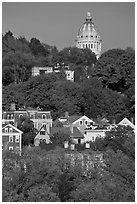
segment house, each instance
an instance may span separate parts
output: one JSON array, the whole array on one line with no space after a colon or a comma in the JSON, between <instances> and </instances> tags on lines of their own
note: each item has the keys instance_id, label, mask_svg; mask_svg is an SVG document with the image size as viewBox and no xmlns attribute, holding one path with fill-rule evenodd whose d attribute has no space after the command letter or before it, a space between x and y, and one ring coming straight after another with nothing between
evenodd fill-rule
<instances>
[{"instance_id":1,"label":"house","mask_svg":"<svg viewBox=\"0 0 137 204\"><path fill-rule=\"evenodd\" d=\"M21 148L22 136L23 132L18 129L14 126L10 124L3 124L2 127L2 149L5 150L10 150L14 151L21 152Z\"/></svg>"},{"instance_id":2,"label":"house","mask_svg":"<svg viewBox=\"0 0 137 204\"><path fill-rule=\"evenodd\" d=\"M79 118L72 122L72 126L75 127L77 127L84 136L84 130L93 124L94 124L94 121L86 116L85 115L80 117Z\"/></svg>"},{"instance_id":3,"label":"house","mask_svg":"<svg viewBox=\"0 0 137 204\"><path fill-rule=\"evenodd\" d=\"M38 109L34 109L30 107L26 108L25 107L21 109L17 110L16 111L15 103L11 103L11 105L10 110L2 112L2 123L5 124L11 123L12 124L17 127L17 121L22 117L27 117L31 120L32 120L34 124L34 129L35 127L38 131L42 126L45 126L47 130L48 133L51 126L52 128L52 119L50 111L44 111L37 108Z\"/></svg>"},{"instance_id":4,"label":"house","mask_svg":"<svg viewBox=\"0 0 137 204\"><path fill-rule=\"evenodd\" d=\"M77 127L84 136L84 130L92 125L96 124L95 123L93 120L84 115L85 116L77 115L73 115L69 116L68 112L66 112L64 117L60 117L58 120L62 123L64 127Z\"/></svg>"},{"instance_id":5,"label":"house","mask_svg":"<svg viewBox=\"0 0 137 204\"><path fill-rule=\"evenodd\" d=\"M110 129L101 128L103 129L99 128L101 129L97 129L87 128L89 129L85 129L84 132L84 137L85 143L91 141L92 141L92 142L96 140L97 137L102 138L106 137L105 136L105 133L108 131L110 131Z\"/></svg>"},{"instance_id":6,"label":"house","mask_svg":"<svg viewBox=\"0 0 137 204\"><path fill-rule=\"evenodd\" d=\"M119 122L118 125L120 125L129 126L135 130L135 125L130 121L126 118L125 118Z\"/></svg>"},{"instance_id":7,"label":"house","mask_svg":"<svg viewBox=\"0 0 137 204\"><path fill-rule=\"evenodd\" d=\"M45 126L41 127L36 136L34 140L34 145L36 146L40 146L38 145L42 142L44 142L48 144L50 143L50 135L47 131L45 127L43 127Z\"/></svg>"},{"instance_id":8,"label":"house","mask_svg":"<svg viewBox=\"0 0 137 204\"><path fill-rule=\"evenodd\" d=\"M84 136L81 132L77 127L73 127L72 125L71 131L71 135L70 135L72 142L74 142L76 144L80 144L84 143Z\"/></svg>"}]
</instances>

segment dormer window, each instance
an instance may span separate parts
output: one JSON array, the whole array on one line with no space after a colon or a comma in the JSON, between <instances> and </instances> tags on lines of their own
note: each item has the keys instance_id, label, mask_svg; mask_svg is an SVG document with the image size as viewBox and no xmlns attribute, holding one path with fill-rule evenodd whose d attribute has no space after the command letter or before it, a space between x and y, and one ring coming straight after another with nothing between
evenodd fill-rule
<instances>
[{"instance_id":1,"label":"dormer window","mask_svg":"<svg viewBox=\"0 0 137 204\"><path fill-rule=\"evenodd\" d=\"M8 133L8 128L5 128L5 133Z\"/></svg>"},{"instance_id":2,"label":"dormer window","mask_svg":"<svg viewBox=\"0 0 137 204\"><path fill-rule=\"evenodd\" d=\"M44 113L42 116L42 119L46 119L46 115Z\"/></svg>"},{"instance_id":3,"label":"dormer window","mask_svg":"<svg viewBox=\"0 0 137 204\"><path fill-rule=\"evenodd\" d=\"M43 124L43 127L46 128L46 124Z\"/></svg>"},{"instance_id":4,"label":"dormer window","mask_svg":"<svg viewBox=\"0 0 137 204\"><path fill-rule=\"evenodd\" d=\"M23 117L22 113L21 115L20 113L19 118Z\"/></svg>"},{"instance_id":5,"label":"dormer window","mask_svg":"<svg viewBox=\"0 0 137 204\"><path fill-rule=\"evenodd\" d=\"M78 124L83 125L83 121L82 120L78 122L80 123Z\"/></svg>"},{"instance_id":6,"label":"dormer window","mask_svg":"<svg viewBox=\"0 0 137 204\"><path fill-rule=\"evenodd\" d=\"M45 135L45 131L40 131L40 135Z\"/></svg>"},{"instance_id":7,"label":"dormer window","mask_svg":"<svg viewBox=\"0 0 137 204\"><path fill-rule=\"evenodd\" d=\"M88 121L85 121L85 125L89 124L88 123Z\"/></svg>"},{"instance_id":8,"label":"dormer window","mask_svg":"<svg viewBox=\"0 0 137 204\"><path fill-rule=\"evenodd\" d=\"M13 131L13 129L11 128L9 128L9 133L12 133Z\"/></svg>"}]
</instances>

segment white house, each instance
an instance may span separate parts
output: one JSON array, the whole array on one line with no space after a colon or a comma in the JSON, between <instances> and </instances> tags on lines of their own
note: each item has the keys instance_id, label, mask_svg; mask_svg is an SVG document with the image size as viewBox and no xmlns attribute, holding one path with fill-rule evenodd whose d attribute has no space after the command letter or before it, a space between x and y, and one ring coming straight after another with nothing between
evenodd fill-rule
<instances>
[{"instance_id":1,"label":"white house","mask_svg":"<svg viewBox=\"0 0 137 204\"><path fill-rule=\"evenodd\" d=\"M118 125L120 125L129 126L135 130L135 125L130 121L126 118L123 119L123 120L118 123Z\"/></svg>"}]
</instances>

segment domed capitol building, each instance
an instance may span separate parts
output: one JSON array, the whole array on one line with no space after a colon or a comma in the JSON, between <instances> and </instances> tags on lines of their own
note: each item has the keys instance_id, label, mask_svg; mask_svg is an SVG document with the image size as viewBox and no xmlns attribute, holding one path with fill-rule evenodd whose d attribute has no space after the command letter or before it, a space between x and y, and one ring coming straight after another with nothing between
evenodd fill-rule
<instances>
[{"instance_id":1,"label":"domed capitol building","mask_svg":"<svg viewBox=\"0 0 137 204\"><path fill-rule=\"evenodd\" d=\"M89 48L90 50L96 54L97 59L98 59L101 53L101 41L102 41L100 36L98 30L92 21L91 13L89 12L87 12L87 15L86 20L82 25L79 30L78 33L76 41L76 47L80 48L81 49Z\"/></svg>"}]
</instances>

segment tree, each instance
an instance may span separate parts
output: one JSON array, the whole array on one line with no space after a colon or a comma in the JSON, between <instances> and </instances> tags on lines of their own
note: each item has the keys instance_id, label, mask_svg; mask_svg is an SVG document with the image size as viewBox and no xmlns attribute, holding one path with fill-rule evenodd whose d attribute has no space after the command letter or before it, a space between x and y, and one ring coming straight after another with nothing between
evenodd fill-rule
<instances>
[{"instance_id":1,"label":"tree","mask_svg":"<svg viewBox=\"0 0 137 204\"><path fill-rule=\"evenodd\" d=\"M53 192L51 187L50 187L46 184L42 185L38 185L30 188L29 192L28 193L27 202L60 202L60 200L56 194L56 193Z\"/></svg>"},{"instance_id":2,"label":"tree","mask_svg":"<svg viewBox=\"0 0 137 204\"><path fill-rule=\"evenodd\" d=\"M67 141L69 142L70 140L70 134L65 132L62 132L61 130L59 131L54 133L53 136L50 137L51 142L56 145L61 145L62 146L66 140Z\"/></svg>"},{"instance_id":3,"label":"tree","mask_svg":"<svg viewBox=\"0 0 137 204\"><path fill-rule=\"evenodd\" d=\"M22 140L22 144L23 146L31 144L34 144L34 139L36 135L36 131L34 127L33 120L32 122L29 118L25 117L21 117L17 123L17 127L23 132Z\"/></svg>"},{"instance_id":4,"label":"tree","mask_svg":"<svg viewBox=\"0 0 137 204\"><path fill-rule=\"evenodd\" d=\"M29 44L31 51L32 49L32 53L35 55L40 55L47 56L45 55L49 54L48 50L44 48L45 47L41 44L39 40L35 38L31 38L30 42L30 46Z\"/></svg>"},{"instance_id":5,"label":"tree","mask_svg":"<svg viewBox=\"0 0 137 204\"><path fill-rule=\"evenodd\" d=\"M116 152L118 150L124 151L123 145L129 137L133 136L134 134L133 129L131 127L127 126L128 127L119 125L118 127L114 128L110 131L106 132L106 135L104 139L105 141L105 145L108 146Z\"/></svg>"}]
</instances>

